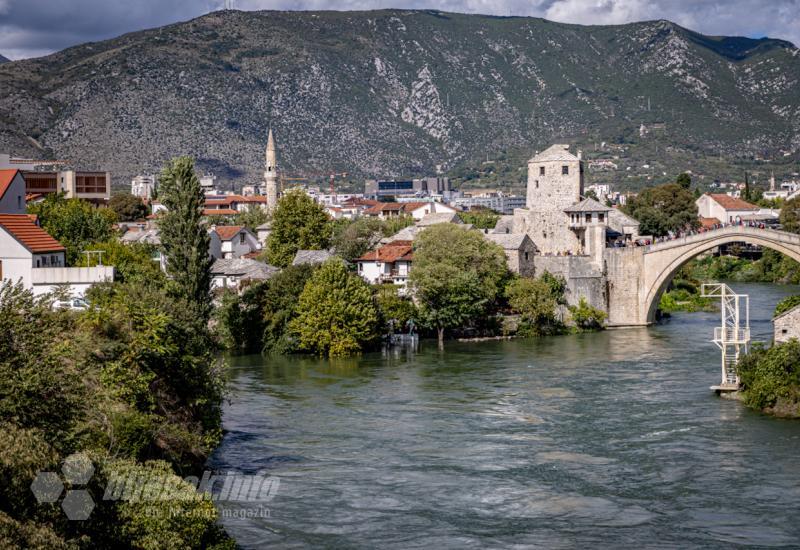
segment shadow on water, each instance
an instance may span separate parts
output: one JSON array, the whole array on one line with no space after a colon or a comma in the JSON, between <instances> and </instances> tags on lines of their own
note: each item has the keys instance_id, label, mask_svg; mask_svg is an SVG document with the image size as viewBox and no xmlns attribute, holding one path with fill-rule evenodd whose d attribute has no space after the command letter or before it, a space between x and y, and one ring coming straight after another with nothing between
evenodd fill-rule
<instances>
[{"instance_id":1,"label":"shadow on water","mask_svg":"<svg viewBox=\"0 0 800 550\"><path fill-rule=\"evenodd\" d=\"M227 435L211 461L212 467L252 472L264 470L281 478L279 493L269 505L270 518L223 518L223 524L242 546L444 548L618 546L622 544L676 547L797 546L800 536L797 514L800 497L800 423L779 421L745 410L739 403L718 399L707 388L717 382L719 355L710 340L718 313L676 314L668 323L648 328L537 339L470 343L448 342L443 354L433 342L423 342L417 354L368 354L361 357L330 361L306 357L239 357L230 359L232 398L223 415ZM751 296L752 331L762 340L771 333L770 316L778 299L800 290L772 285L732 285ZM247 502L217 504L223 512L247 506Z\"/></svg>"}]
</instances>

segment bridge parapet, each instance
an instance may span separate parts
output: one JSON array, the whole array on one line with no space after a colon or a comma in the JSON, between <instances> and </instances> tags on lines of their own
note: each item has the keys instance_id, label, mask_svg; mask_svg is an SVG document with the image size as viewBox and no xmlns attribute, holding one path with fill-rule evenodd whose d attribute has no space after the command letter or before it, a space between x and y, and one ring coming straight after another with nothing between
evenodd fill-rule
<instances>
[{"instance_id":1,"label":"bridge parapet","mask_svg":"<svg viewBox=\"0 0 800 550\"><path fill-rule=\"evenodd\" d=\"M661 251L690 244L701 243L713 238L742 235L743 236L755 236L779 241L788 245L800 246L800 235L768 228L762 228L746 226L736 226L734 225L702 232L668 241L652 244L644 247L644 253L647 254Z\"/></svg>"}]
</instances>

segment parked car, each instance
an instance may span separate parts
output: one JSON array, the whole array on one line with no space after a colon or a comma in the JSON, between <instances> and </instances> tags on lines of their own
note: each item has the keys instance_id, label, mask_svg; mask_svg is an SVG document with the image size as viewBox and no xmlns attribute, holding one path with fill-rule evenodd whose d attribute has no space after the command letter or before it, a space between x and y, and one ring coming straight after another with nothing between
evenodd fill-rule
<instances>
[{"instance_id":1,"label":"parked car","mask_svg":"<svg viewBox=\"0 0 800 550\"><path fill-rule=\"evenodd\" d=\"M81 298L73 298L66 300L60 300L55 302L53 306L54 308L63 309L67 309L79 311L87 310L89 306L85 300Z\"/></svg>"}]
</instances>

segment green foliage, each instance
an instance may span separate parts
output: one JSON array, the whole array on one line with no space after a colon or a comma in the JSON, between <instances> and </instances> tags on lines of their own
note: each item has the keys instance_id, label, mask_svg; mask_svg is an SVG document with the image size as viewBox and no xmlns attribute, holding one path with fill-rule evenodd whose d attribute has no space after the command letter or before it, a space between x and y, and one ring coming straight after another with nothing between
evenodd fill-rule
<instances>
[{"instance_id":1,"label":"green foliage","mask_svg":"<svg viewBox=\"0 0 800 550\"><path fill-rule=\"evenodd\" d=\"M62 244L66 249L66 260L69 265L79 265L82 259L81 253L89 243L108 240L112 235L112 227L116 220L116 216L113 211L107 208L97 208L85 201L78 199L67 199L61 194L49 194L42 202L29 205L28 212L37 215L42 228Z\"/></svg>"},{"instance_id":2,"label":"green foliage","mask_svg":"<svg viewBox=\"0 0 800 550\"><path fill-rule=\"evenodd\" d=\"M703 311L714 311L717 307L716 303L713 299L701 297L699 290L699 282L693 279L685 278L677 278L671 283L671 287L668 291L663 293L660 299L659 308L662 312L670 313L678 311L692 312ZM685 267L680 274L682 277L686 277L689 272Z\"/></svg>"},{"instance_id":3,"label":"green foliage","mask_svg":"<svg viewBox=\"0 0 800 550\"><path fill-rule=\"evenodd\" d=\"M262 343L263 351L267 353L288 353L297 350L297 342L289 327L290 321L296 317L299 298L304 289L306 284L313 274L316 268L308 264L293 266L288 266L269 280L262 298L263 338Z\"/></svg>"},{"instance_id":4,"label":"green foliage","mask_svg":"<svg viewBox=\"0 0 800 550\"><path fill-rule=\"evenodd\" d=\"M332 243L337 255L351 262L376 247L385 235L386 225L382 220L372 217L362 217L344 226L340 226L333 239Z\"/></svg>"},{"instance_id":5,"label":"green foliage","mask_svg":"<svg viewBox=\"0 0 800 550\"><path fill-rule=\"evenodd\" d=\"M800 417L800 342L794 339L765 350L762 346L754 346L749 354L742 358L737 366L737 370L744 388L744 403L750 407L760 410L780 404L785 409L794 409L788 412Z\"/></svg>"},{"instance_id":6,"label":"green foliage","mask_svg":"<svg viewBox=\"0 0 800 550\"><path fill-rule=\"evenodd\" d=\"M488 208L477 208L467 212L459 212L458 215L462 222L466 224L471 224L478 229L493 229L496 225L501 215Z\"/></svg>"},{"instance_id":7,"label":"green foliage","mask_svg":"<svg viewBox=\"0 0 800 550\"><path fill-rule=\"evenodd\" d=\"M584 195L585 198L594 199L592 200L598 201L600 200L594 190L590 189L585 192Z\"/></svg>"},{"instance_id":8,"label":"green foliage","mask_svg":"<svg viewBox=\"0 0 800 550\"><path fill-rule=\"evenodd\" d=\"M680 186L681 188L689 190L692 182L690 174L684 172L678 175L676 179L676 184Z\"/></svg>"},{"instance_id":9,"label":"green foliage","mask_svg":"<svg viewBox=\"0 0 800 550\"><path fill-rule=\"evenodd\" d=\"M195 172L193 160L185 156L171 160L161 173L159 181L161 201L167 210L159 218L160 237L162 249L167 258L166 269L171 279L171 287L174 293L190 304L196 313L206 319L210 312L210 268L213 260L209 254L210 238L202 222L202 214L205 199Z\"/></svg>"},{"instance_id":10,"label":"green foliage","mask_svg":"<svg viewBox=\"0 0 800 550\"><path fill-rule=\"evenodd\" d=\"M558 294L544 277L536 278L529 278L521 277L513 279L507 286L505 292L512 311L519 314L521 318L518 333L523 336L535 336L559 333L563 331L563 326L556 316L556 310L563 296Z\"/></svg>"},{"instance_id":11,"label":"green foliage","mask_svg":"<svg viewBox=\"0 0 800 550\"><path fill-rule=\"evenodd\" d=\"M150 461L139 463L129 460L111 460L104 463L99 474L113 484L117 480L136 479L143 483L143 494L169 495L168 498L143 502L119 501L114 512L120 527L118 531L120 540L131 548L159 550L164 549L207 548L222 541L220 530L215 523L219 514L208 496L199 497L194 487L173 473L168 463L161 461ZM233 548L232 540L222 547Z\"/></svg>"},{"instance_id":12,"label":"green foliage","mask_svg":"<svg viewBox=\"0 0 800 550\"><path fill-rule=\"evenodd\" d=\"M569 310L576 327L579 331L593 331L602 330L607 314L603 311L589 305L585 298L582 295L577 306L570 306Z\"/></svg>"},{"instance_id":13,"label":"green foliage","mask_svg":"<svg viewBox=\"0 0 800 550\"><path fill-rule=\"evenodd\" d=\"M160 267L160 262L155 259L158 251L156 246L144 243L133 243L125 244L116 239L110 239L106 241L88 244L84 250L91 251L102 251L102 265L113 265L116 271L115 279L121 282L131 282L139 284L157 284L161 285L166 283L166 279ZM97 264L99 260L98 256L91 253L88 257L88 265L92 266Z\"/></svg>"},{"instance_id":14,"label":"green foliage","mask_svg":"<svg viewBox=\"0 0 800 550\"><path fill-rule=\"evenodd\" d=\"M263 302L267 287L269 283L265 281L256 283L245 287L241 295L233 290L225 289L219 299L219 304L214 313L218 328L217 333L223 345L232 352L242 354L257 353L261 351L264 328L263 311Z\"/></svg>"},{"instance_id":15,"label":"green foliage","mask_svg":"<svg viewBox=\"0 0 800 550\"><path fill-rule=\"evenodd\" d=\"M259 205L250 204L245 210L238 213L234 218L230 225L243 225L255 234L258 226L262 225L270 220L270 216L268 211Z\"/></svg>"},{"instance_id":16,"label":"green foliage","mask_svg":"<svg viewBox=\"0 0 800 550\"><path fill-rule=\"evenodd\" d=\"M636 197L630 199L623 209L625 213L637 219L640 223L639 232L644 235L663 236L669 233L699 227L698 210L692 192L678 184L667 184L646 189Z\"/></svg>"},{"instance_id":17,"label":"green foliage","mask_svg":"<svg viewBox=\"0 0 800 550\"><path fill-rule=\"evenodd\" d=\"M777 305L773 316L777 316L799 305L800 305L800 295L795 295L782 299Z\"/></svg>"},{"instance_id":18,"label":"green foliage","mask_svg":"<svg viewBox=\"0 0 800 550\"><path fill-rule=\"evenodd\" d=\"M414 242L414 266L410 274L410 284L419 305L419 315L424 325L437 329L440 343L443 339L445 329L465 326L488 312L500 295L509 274L503 250L497 245L486 240L480 232L466 230L455 224L438 224L421 231Z\"/></svg>"},{"instance_id":19,"label":"green foliage","mask_svg":"<svg viewBox=\"0 0 800 550\"><path fill-rule=\"evenodd\" d=\"M297 316L289 322L290 330L296 335L300 349L321 355L338 356L356 354L375 341L379 335L378 330L378 312L373 301L371 289L359 276L349 273L343 262L333 258L319 267L307 282L299 298L296 312Z\"/></svg>"},{"instance_id":20,"label":"green foliage","mask_svg":"<svg viewBox=\"0 0 800 550\"><path fill-rule=\"evenodd\" d=\"M416 222L411 215L401 215L384 220L384 236L393 236L401 230L414 224Z\"/></svg>"},{"instance_id":21,"label":"green foliage","mask_svg":"<svg viewBox=\"0 0 800 550\"><path fill-rule=\"evenodd\" d=\"M684 269L688 276L697 280L728 280L742 282L772 282L788 284L800 284L800 264L789 257L771 249L764 249L761 258L755 261L730 255L722 256L712 256L693 260Z\"/></svg>"},{"instance_id":22,"label":"green foliage","mask_svg":"<svg viewBox=\"0 0 800 550\"><path fill-rule=\"evenodd\" d=\"M140 198L129 193L118 193L111 196L107 207L116 214L117 220L124 222L134 221L143 219L149 214L149 209Z\"/></svg>"},{"instance_id":23,"label":"green foliage","mask_svg":"<svg viewBox=\"0 0 800 550\"><path fill-rule=\"evenodd\" d=\"M331 222L323 207L317 203L301 190L290 190L281 197L273 214L272 231L267 241L266 257L269 263L276 266L284 267L290 264L298 250L318 250L325 249L329 246L331 234Z\"/></svg>"},{"instance_id":24,"label":"green foliage","mask_svg":"<svg viewBox=\"0 0 800 550\"><path fill-rule=\"evenodd\" d=\"M406 332L409 321L417 319L418 315L417 309L414 303L411 299L399 295L397 285L389 284L375 285L375 300L386 332Z\"/></svg>"},{"instance_id":25,"label":"green foliage","mask_svg":"<svg viewBox=\"0 0 800 550\"><path fill-rule=\"evenodd\" d=\"M800 234L800 197L797 197L785 202L781 210L780 216L780 220L783 230L794 233Z\"/></svg>"}]
</instances>

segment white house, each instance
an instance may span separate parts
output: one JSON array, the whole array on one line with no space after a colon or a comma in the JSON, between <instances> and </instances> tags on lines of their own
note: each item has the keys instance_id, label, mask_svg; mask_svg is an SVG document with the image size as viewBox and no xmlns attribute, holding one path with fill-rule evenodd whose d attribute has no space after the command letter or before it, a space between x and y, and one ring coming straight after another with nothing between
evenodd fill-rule
<instances>
[{"instance_id":1,"label":"white house","mask_svg":"<svg viewBox=\"0 0 800 550\"><path fill-rule=\"evenodd\" d=\"M405 212L411 215L416 220L421 220L426 216L432 214L455 214L458 212L456 208L440 202L434 202L425 202L407 203L404 207Z\"/></svg>"},{"instance_id":2,"label":"white house","mask_svg":"<svg viewBox=\"0 0 800 550\"><path fill-rule=\"evenodd\" d=\"M65 248L55 239L33 222L30 216L23 214L0 214L0 279L15 282L20 281L25 288L33 291L36 295L48 293L58 288L64 289L72 296L82 296L93 283L114 280L114 266L100 266L80 268L72 267L65 267Z\"/></svg>"},{"instance_id":3,"label":"white house","mask_svg":"<svg viewBox=\"0 0 800 550\"><path fill-rule=\"evenodd\" d=\"M258 239L245 226L214 226L209 231L211 238L210 252L213 257L218 259L223 258L238 258L257 251L261 249L261 245Z\"/></svg>"},{"instance_id":4,"label":"white house","mask_svg":"<svg viewBox=\"0 0 800 550\"><path fill-rule=\"evenodd\" d=\"M20 170L9 169L7 170L0 170L0 213L5 214L26 214L26 198L25 181Z\"/></svg>"},{"instance_id":5,"label":"white house","mask_svg":"<svg viewBox=\"0 0 800 550\"><path fill-rule=\"evenodd\" d=\"M407 282L413 260L412 241L406 240L396 240L367 253L356 260L359 275L371 284L391 283L405 287Z\"/></svg>"},{"instance_id":6,"label":"white house","mask_svg":"<svg viewBox=\"0 0 800 550\"><path fill-rule=\"evenodd\" d=\"M739 198L733 197L726 194L714 194L706 193L697 199L698 212L700 217L709 219L714 218L719 220L723 223L738 223L746 216L750 216L759 211L758 206L749 203Z\"/></svg>"}]
</instances>

